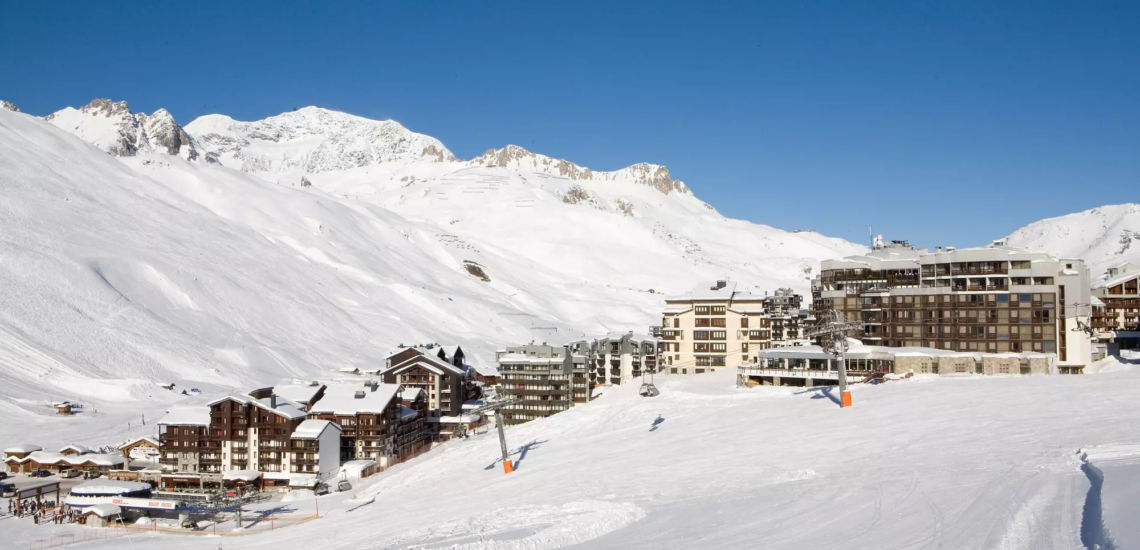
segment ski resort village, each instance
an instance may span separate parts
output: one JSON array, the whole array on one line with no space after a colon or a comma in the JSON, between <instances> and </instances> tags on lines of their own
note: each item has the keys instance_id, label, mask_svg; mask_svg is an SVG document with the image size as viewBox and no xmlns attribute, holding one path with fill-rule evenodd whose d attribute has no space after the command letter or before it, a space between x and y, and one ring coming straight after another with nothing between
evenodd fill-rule
<instances>
[{"instance_id":1,"label":"ski resort village","mask_svg":"<svg viewBox=\"0 0 1140 550\"><path fill-rule=\"evenodd\" d=\"M509 145L463 161L439 141L396 124L310 106L250 123L208 114L182 127L168 111L135 112L124 102L98 101L36 117L5 101L0 112L0 461L0 528L10 548L831 548L1128 548L1140 545L1140 435L1132 427L1140 409L1132 391L1140 378L1140 204L1111 205L1034 223L977 247L922 247L877 236L858 244L807 230L789 231L724 217L658 164L602 172Z\"/></svg>"}]
</instances>

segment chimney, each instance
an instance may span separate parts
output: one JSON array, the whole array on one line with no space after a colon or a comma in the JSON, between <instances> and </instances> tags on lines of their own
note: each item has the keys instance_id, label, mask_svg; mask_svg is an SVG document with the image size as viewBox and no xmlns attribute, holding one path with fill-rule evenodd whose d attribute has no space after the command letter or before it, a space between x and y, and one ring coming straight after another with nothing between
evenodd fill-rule
<instances>
[{"instance_id":1,"label":"chimney","mask_svg":"<svg viewBox=\"0 0 1140 550\"><path fill-rule=\"evenodd\" d=\"M366 396L366 392L363 390L359 390L355 392L354 397L356 399L362 399Z\"/></svg>"},{"instance_id":2,"label":"chimney","mask_svg":"<svg viewBox=\"0 0 1140 550\"><path fill-rule=\"evenodd\" d=\"M270 406L273 410L277 408L277 395L275 394L271 394L269 398L270 400Z\"/></svg>"}]
</instances>

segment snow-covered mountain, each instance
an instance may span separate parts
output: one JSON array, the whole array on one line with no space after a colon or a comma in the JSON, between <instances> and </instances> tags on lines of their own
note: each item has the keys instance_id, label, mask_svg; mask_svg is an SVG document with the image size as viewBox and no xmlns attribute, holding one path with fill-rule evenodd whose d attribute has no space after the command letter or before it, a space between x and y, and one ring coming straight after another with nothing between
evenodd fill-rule
<instances>
[{"instance_id":1,"label":"snow-covered mountain","mask_svg":"<svg viewBox=\"0 0 1140 550\"><path fill-rule=\"evenodd\" d=\"M198 148L169 112L160 108L150 115L132 112L125 101L113 102L107 99L96 99L78 109L67 107L44 118L53 124L71 133L109 153L119 156L131 156L140 152L159 151L193 160L199 158Z\"/></svg>"},{"instance_id":2,"label":"snow-covered mountain","mask_svg":"<svg viewBox=\"0 0 1140 550\"><path fill-rule=\"evenodd\" d=\"M237 121L227 116L215 114L200 117L186 126L186 130L225 164L236 169L276 179L284 175L297 175L344 170L383 163L402 162L435 162L452 161L456 158L438 139L412 132L393 120L377 121L316 107L307 107L254 122Z\"/></svg>"},{"instance_id":3,"label":"snow-covered mountain","mask_svg":"<svg viewBox=\"0 0 1140 550\"><path fill-rule=\"evenodd\" d=\"M214 138L189 132L179 149L140 146L157 142L146 121L119 104L96 102L92 109L63 111L48 120L0 109L0 187L0 364L6 377L0 392L0 420L51 416L50 401L73 398L98 409L102 418L126 418L194 397L169 394L154 382L173 382L214 394L286 377L307 377L346 365L375 366L396 344L441 341L461 343L471 359L491 364L496 346L533 340L562 341L613 331L642 330L659 319L663 295L680 293L717 278L732 278L758 293L785 285L807 291L807 280L819 259L860 252L863 247L810 232L790 232L721 216L657 167L566 176L523 153L509 166L454 160L436 140L392 132L400 146L384 143L379 128L394 126L358 119L337 135L338 121L357 118L308 108L292 115L305 121L277 134L281 146L270 164L234 162L251 148L269 152L271 140L245 136L251 145L223 151ZM333 152L332 143L358 144L375 139L371 155L344 169L344 157L311 155L302 165L311 185L283 177L281 159L299 159L298 150ZM97 444L102 423L78 419L80 442ZM0 442L22 433L21 422L0 422ZM445 154L422 156L424 148L433 145ZM269 132L267 124L235 123ZM195 161L186 152L187 144L200 153ZM204 161L216 151L221 163Z\"/></svg>"},{"instance_id":4,"label":"snow-covered mountain","mask_svg":"<svg viewBox=\"0 0 1140 550\"><path fill-rule=\"evenodd\" d=\"M1009 244L1020 247L1047 251L1059 256L1081 258L1088 264L1094 283L1104 277L1106 269L1125 262L1140 264L1140 204L1129 203L1116 205L1107 205L1063 216L1040 220L1020 228L1005 238Z\"/></svg>"}]
</instances>

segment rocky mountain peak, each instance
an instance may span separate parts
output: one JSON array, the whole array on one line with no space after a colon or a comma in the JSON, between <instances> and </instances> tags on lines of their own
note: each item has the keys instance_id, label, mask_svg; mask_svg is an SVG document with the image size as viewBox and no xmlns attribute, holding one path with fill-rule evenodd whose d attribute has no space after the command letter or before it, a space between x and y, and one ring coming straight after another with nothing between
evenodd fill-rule
<instances>
[{"instance_id":1,"label":"rocky mountain peak","mask_svg":"<svg viewBox=\"0 0 1140 550\"><path fill-rule=\"evenodd\" d=\"M15 105L5 100L0 100L0 109L6 110L14 112L20 112L20 109Z\"/></svg>"},{"instance_id":2,"label":"rocky mountain peak","mask_svg":"<svg viewBox=\"0 0 1140 550\"><path fill-rule=\"evenodd\" d=\"M200 158L196 145L168 111L160 108L150 115L132 112L126 101L115 101L98 97L79 109L68 107L44 117L52 124L81 138L111 154L118 156L132 156L140 152L153 151L182 156L190 160Z\"/></svg>"},{"instance_id":3,"label":"rocky mountain peak","mask_svg":"<svg viewBox=\"0 0 1140 550\"><path fill-rule=\"evenodd\" d=\"M682 181L674 179L666 166L648 163L637 163L621 170L626 171L635 182L650 186L665 194L672 192L687 193L691 192Z\"/></svg>"},{"instance_id":4,"label":"rocky mountain peak","mask_svg":"<svg viewBox=\"0 0 1140 550\"><path fill-rule=\"evenodd\" d=\"M95 98L88 104L80 109L81 112L92 115L98 115L107 117L126 116L130 116L131 114L128 103L124 101L115 102L109 99L103 98Z\"/></svg>"},{"instance_id":5,"label":"rocky mountain peak","mask_svg":"<svg viewBox=\"0 0 1140 550\"><path fill-rule=\"evenodd\" d=\"M558 159L535 153L516 145L508 145L498 149L489 149L471 162L476 165L536 171L577 181L587 180L624 182L647 185L664 194L674 192L689 193L688 188L679 180L674 180L665 166L647 163L639 163L614 171L595 171L563 159Z\"/></svg>"}]
</instances>

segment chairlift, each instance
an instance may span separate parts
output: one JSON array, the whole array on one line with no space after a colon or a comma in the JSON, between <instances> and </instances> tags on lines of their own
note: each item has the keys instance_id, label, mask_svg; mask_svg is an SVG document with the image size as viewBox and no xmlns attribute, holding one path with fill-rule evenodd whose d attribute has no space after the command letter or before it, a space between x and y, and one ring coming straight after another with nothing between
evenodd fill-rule
<instances>
[{"instance_id":1,"label":"chairlift","mask_svg":"<svg viewBox=\"0 0 1140 550\"><path fill-rule=\"evenodd\" d=\"M652 371L649 375L649 381L645 381L644 374L642 377L643 381L639 390L639 394L643 397L654 397L660 395L660 390L655 386L653 378L654 375Z\"/></svg>"}]
</instances>

